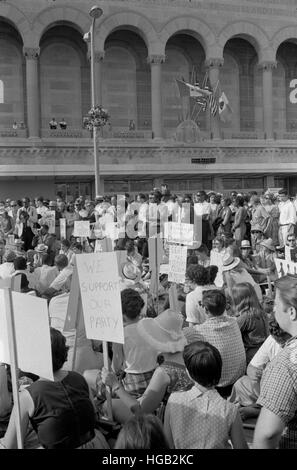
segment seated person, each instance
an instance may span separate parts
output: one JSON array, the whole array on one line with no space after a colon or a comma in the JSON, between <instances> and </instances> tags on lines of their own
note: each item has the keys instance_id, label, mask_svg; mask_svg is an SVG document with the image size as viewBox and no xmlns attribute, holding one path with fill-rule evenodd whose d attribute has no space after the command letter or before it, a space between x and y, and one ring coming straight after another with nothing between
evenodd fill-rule
<instances>
[{"instance_id":1,"label":"seated person","mask_svg":"<svg viewBox=\"0 0 297 470\"><path fill-rule=\"evenodd\" d=\"M143 395L138 400L127 392L125 390L119 382L115 374L105 369L102 372L102 378L105 385L110 386L119 399L112 400L113 416L117 422L124 423L132 416L133 410L141 408L141 411L145 413L152 413L158 409L158 414L161 418L169 395L174 391L185 390L189 389L193 384L186 372L182 354L186 341L182 331L183 317L172 310L166 310L155 318L144 318L138 322L137 328L138 332L142 337L144 342L148 343L154 351L158 351L162 354L164 361L155 370L151 380Z\"/></svg>"},{"instance_id":2,"label":"seated person","mask_svg":"<svg viewBox=\"0 0 297 470\"><path fill-rule=\"evenodd\" d=\"M15 260L17 256L15 252L12 251L7 253L4 257L4 261L0 266L0 279L4 279L8 278L13 274L15 270L14 265L14 260Z\"/></svg>"},{"instance_id":3,"label":"seated person","mask_svg":"<svg viewBox=\"0 0 297 470\"><path fill-rule=\"evenodd\" d=\"M107 449L108 445L100 432L95 429L95 409L91 399L88 386L84 378L76 372L69 372L62 369L63 365L67 359L67 349L65 337L52 327L50 331L51 338L54 381L40 379L30 385L20 393L21 426L23 435L25 435L30 421L37 435L41 448L50 449L64 449L87 448ZM15 420L15 412L13 409L5 436L0 440L0 448L13 449L17 448L17 444Z\"/></svg>"},{"instance_id":4,"label":"seated person","mask_svg":"<svg viewBox=\"0 0 297 470\"><path fill-rule=\"evenodd\" d=\"M113 349L112 368L117 375L124 372L124 377L122 381L125 390L137 397L143 394L149 384L157 364L158 351L152 349L150 345L143 341L143 337L138 332L137 327L144 304L144 302L140 294L132 288L126 288L121 293L121 299L123 316L124 330L124 344L113 343ZM97 375L96 371L89 371L84 374L89 384L92 382L94 389Z\"/></svg>"},{"instance_id":5,"label":"seated person","mask_svg":"<svg viewBox=\"0 0 297 470\"><path fill-rule=\"evenodd\" d=\"M63 117L59 123L61 129L63 130L67 129L67 123Z\"/></svg>"},{"instance_id":6,"label":"seated person","mask_svg":"<svg viewBox=\"0 0 297 470\"><path fill-rule=\"evenodd\" d=\"M198 341L185 346L183 355L185 364L189 375L194 382L194 386L189 390L184 392L172 393L169 398L165 412L164 428L167 439L171 448L180 449L226 449L231 447L229 441L230 440L234 449L248 449L244 435L241 418L237 406L224 400L215 389L220 380L222 369L222 359L218 350L208 342Z\"/></svg>"},{"instance_id":7,"label":"seated person","mask_svg":"<svg viewBox=\"0 0 297 470\"><path fill-rule=\"evenodd\" d=\"M256 404L260 393L260 382L265 368L282 349L287 341L291 336L280 328L276 320L271 320L269 323L269 330L270 334L251 360L247 368L247 374L237 380L233 387L232 392L228 400L240 406L240 413L243 420L250 418L254 418L258 416L260 412L260 406Z\"/></svg>"},{"instance_id":8,"label":"seated person","mask_svg":"<svg viewBox=\"0 0 297 470\"><path fill-rule=\"evenodd\" d=\"M60 254L55 257L55 265L58 269L59 273L52 283L51 283L49 287L44 293L44 297L50 298L57 294L70 291L71 279L73 271L73 268L68 266L68 261L67 256L63 254Z\"/></svg>"},{"instance_id":9,"label":"seated person","mask_svg":"<svg viewBox=\"0 0 297 470\"><path fill-rule=\"evenodd\" d=\"M35 268L34 272L36 281L36 290L42 295L50 286L54 280L55 280L59 273L57 266L52 266L52 259L48 253L43 253L41 257L41 263L42 263L40 267Z\"/></svg>"}]
</instances>

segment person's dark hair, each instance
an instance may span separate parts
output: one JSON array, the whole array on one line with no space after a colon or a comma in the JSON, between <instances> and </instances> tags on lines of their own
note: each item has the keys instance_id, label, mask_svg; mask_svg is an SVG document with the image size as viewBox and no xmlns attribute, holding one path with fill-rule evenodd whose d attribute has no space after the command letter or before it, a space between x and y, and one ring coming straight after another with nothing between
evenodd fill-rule
<instances>
[{"instance_id":1,"label":"person's dark hair","mask_svg":"<svg viewBox=\"0 0 297 470\"><path fill-rule=\"evenodd\" d=\"M141 311L144 306L144 301L139 293L133 289L129 288L125 289L121 292L122 313L130 319L134 319L138 317L140 315Z\"/></svg>"},{"instance_id":2,"label":"person's dark hair","mask_svg":"<svg viewBox=\"0 0 297 470\"><path fill-rule=\"evenodd\" d=\"M44 228L47 232L49 230L49 226L47 224L43 224L42 223L41 228Z\"/></svg>"},{"instance_id":3,"label":"person's dark hair","mask_svg":"<svg viewBox=\"0 0 297 470\"><path fill-rule=\"evenodd\" d=\"M0 244L5 246L6 244L6 240L4 239L0 239Z\"/></svg>"},{"instance_id":4,"label":"person's dark hair","mask_svg":"<svg viewBox=\"0 0 297 470\"><path fill-rule=\"evenodd\" d=\"M208 255L208 249L206 245L205 244L201 244L199 248L197 248L196 252L199 253L204 253Z\"/></svg>"},{"instance_id":5,"label":"person's dark hair","mask_svg":"<svg viewBox=\"0 0 297 470\"><path fill-rule=\"evenodd\" d=\"M218 271L218 266L214 265L211 265L207 268L209 272L209 283L212 284L213 284L216 278Z\"/></svg>"},{"instance_id":6,"label":"person's dark hair","mask_svg":"<svg viewBox=\"0 0 297 470\"><path fill-rule=\"evenodd\" d=\"M243 197L241 196L236 196L235 202L238 206L242 207L244 206L244 202L245 202Z\"/></svg>"},{"instance_id":7,"label":"person's dark hair","mask_svg":"<svg viewBox=\"0 0 297 470\"><path fill-rule=\"evenodd\" d=\"M38 203L38 201L39 201L43 203L44 201L44 200L43 196L40 196L36 199Z\"/></svg>"},{"instance_id":8,"label":"person's dark hair","mask_svg":"<svg viewBox=\"0 0 297 470\"><path fill-rule=\"evenodd\" d=\"M70 248L70 244L71 245L69 240L67 239L62 239L61 241L61 245L66 246L64 247Z\"/></svg>"},{"instance_id":9,"label":"person's dark hair","mask_svg":"<svg viewBox=\"0 0 297 470\"><path fill-rule=\"evenodd\" d=\"M207 285L209 282L209 275L208 270L204 267L198 264L196 265L189 265L186 272L187 277L193 282L200 286Z\"/></svg>"},{"instance_id":10,"label":"person's dark hair","mask_svg":"<svg viewBox=\"0 0 297 470\"><path fill-rule=\"evenodd\" d=\"M67 361L67 357L69 348L66 344L66 339L61 332L52 327L50 328L51 344L52 358L53 372L55 372L62 368L63 364Z\"/></svg>"},{"instance_id":11,"label":"person's dark hair","mask_svg":"<svg viewBox=\"0 0 297 470\"><path fill-rule=\"evenodd\" d=\"M291 335L283 330L281 328L278 323L275 319L271 319L269 322L269 332L270 334L275 340L278 343L283 347L287 340L291 338Z\"/></svg>"},{"instance_id":12,"label":"person's dark hair","mask_svg":"<svg viewBox=\"0 0 297 470\"><path fill-rule=\"evenodd\" d=\"M55 265L58 267L65 268L68 264L68 259L66 255L62 254L58 254L55 258Z\"/></svg>"},{"instance_id":13,"label":"person's dark hair","mask_svg":"<svg viewBox=\"0 0 297 470\"><path fill-rule=\"evenodd\" d=\"M19 218L23 217L27 219L29 218L29 214L25 211L21 211L19 215Z\"/></svg>"},{"instance_id":14,"label":"person's dark hair","mask_svg":"<svg viewBox=\"0 0 297 470\"><path fill-rule=\"evenodd\" d=\"M278 194L281 195L281 194L288 195L288 191L286 189L282 189L278 191Z\"/></svg>"},{"instance_id":15,"label":"person's dark hair","mask_svg":"<svg viewBox=\"0 0 297 470\"><path fill-rule=\"evenodd\" d=\"M162 449L166 450L170 448L164 433L162 423L157 416L150 414L138 414L129 419L122 428L118 436L114 449L134 449L157 450Z\"/></svg>"},{"instance_id":16,"label":"person's dark hair","mask_svg":"<svg viewBox=\"0 0 297 470\"><path fill-rule=\"evenodd\" d=\"M220 381L222 369L222 358L217 348L207 342L200 341L196 341L185 346L183 354L184 362L191 378L196 382L204 387L210 388L216 386Z\"/></svg>"},{"instance_id":17,"label":"person's dark hair","mask_svg":"<svg viewBox=\"0 0 297 470\"><path fill-rule=\"evenodd\" d=\"M23 273L22 273L18 275L22 276L21 277L21 281L20 286L21 292L27 291L29 287L29 282L26 275Z\"/></svg>"},{"instance_id":18,"label":"person's dark hair","mask_svg":"<svg viewBox=\"0 0 297 470\"><path fill-rule=\"evenodd\" d=\"M135 245L133 240L128 240L125 245L125 251L126 249L128 254L129 254L135 251Z\"/></svg>"},{"instance_id":19,"label":"person's dark hair","mask_svg":"<svg viewBox=\"0 0 297 470\"><path fill-rule=\"evenodd\" d=\"M225 294L221 291L217 289L215 289L211 290L203 291L202 296L202 304L209 313L213 316L220 316L225 312L226 306L226 299Z\"/></svg>"},{"instance_id":20,"label":"person's dark hair","mask_svg":"<svg viewBox=\"0 0 297 470\"><path fill-rule=\"evenodd\" d=\"M14 261L14 268L16 271L19 270L25 270L27 268L26 259L22 256L18 256Z\"/></svg>"},{"instance_id":21,"label":"person's dark hair","mask_svg":"<svg viewBox=\"0 0 297 470\"><path fill-rule=\"evenodd\" d=\"M193 265L197 265L198 263L198 257L195 255L190 255L189 257L188 255L187 262L187 266Z\"/></svg>"},{"instance_id":22,"label":"person's dark hair","mask_svg":"<svg viewBox=\"0 0 297 470\"><path fill-rule=\"evenodd\" d=\"M83 250L82 244L78 242L74 242L72 245L72 248L74 248L81 251Z\"/></svg>"},{"instance_id":23,"label":"person's dark hair","mask_svg":"<svg viewBox=\"0 0 297 470\"><path fill-rule=\"evenodd\" d=\"M262 316L263 312L262 308L260 304L254 288L250 283L246 282L241 282L243 283L238 283L233 285L232 290L232 296L235 309L240 314L246 311L253 313L255 315Z\"/></svg>"},{"instance_id":24,"label":"person's dark hair","mask_svg":"<svg viewBox=\"0 0 297 470\"><path fill-rule=\"evenodd\" d=\"M230 206L232 202L230 197L223 197L223 198L225 202L226 206Z\"/></svg>"},{"instance_id":25,"label":"person's dark hair","mask_svg":"<svg viewBox=\"0 0 297 470\"><path fill-rule=\"evenodd\" d=\"M52 256L50 254L46 253L42 253L41 257L42 263L42 265L52 266Z\"/></svg>"}]
</instances>

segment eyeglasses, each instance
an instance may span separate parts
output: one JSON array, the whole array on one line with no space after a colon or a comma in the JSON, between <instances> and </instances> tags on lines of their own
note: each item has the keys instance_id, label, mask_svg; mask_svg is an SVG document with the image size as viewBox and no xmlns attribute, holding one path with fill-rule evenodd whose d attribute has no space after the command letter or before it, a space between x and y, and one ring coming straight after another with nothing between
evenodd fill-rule
<instances>
[{"instance_id":1,"label":"eyeglasses","mask_svg":"<svg viewBox=\"0 0 297 470\"><path fill-rule=\"evenodd\" d=\"M10 207L16 207L18 205L16 204L11 204Z\"/></svg>"},{"instance_id":2,"label":"eyeglasses","mask_svg":"<svg viewBox=\"0 0 297 470\"><path fill-rule=\"evenodd\" d=\"M286 241L291 242L295 242L296 241L295 237L294 239L289 239Z\"/></svg>"},{"instance_id":3,"label":"eyeglasses","mask_svg":"<svg viewBox=\"0 0 297 470\"><path fill-rule=\"evenodd\" d=\"M257 234L261 234L263 232L259 231L252 231L251 233Z\"/></svg>"}]
</instances>

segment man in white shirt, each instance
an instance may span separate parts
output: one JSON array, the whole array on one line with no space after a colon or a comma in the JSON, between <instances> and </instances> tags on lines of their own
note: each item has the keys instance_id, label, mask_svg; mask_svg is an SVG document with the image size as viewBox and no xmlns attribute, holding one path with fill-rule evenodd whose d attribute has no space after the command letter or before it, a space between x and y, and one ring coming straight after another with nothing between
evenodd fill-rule
<instances>
[{"instance_id":1,"label":"man in white shirt","mask_svg":"<svg viewBox=\"0 0 297 470\"><path fill-rule=\"evenodd\" d=\"M31 205L30 204L30 199L27 197L23 197L22 200L23 207L19 208L17 214L16 223L20 223L20 216L21 212L27 212L29 216L28 220L27 225L33 228L34 222L35 224L38 220L37 212L35 207Z\"/></svg>"},{"instance_id":2,"label":"man in white shirt","mask_svg":"<svg viewBox=\"0 0 297 470\"><path fill-rule=\"evenodd\" d=\"M288 234L293 233L295 228L296 220L296 212L294 204L289 200L287 190L283 189L278 192L280 198L279 209L280 213L279 222L279 235L280 247L284 247L286 244Z\"/></svg>"},{"instance_id":3,"label":"man in white shirt","mask_svg":"<svg viewBox=\"0 0 297 470\"><path fill-rule=\"evenodd\" d=\"M209 221L211 209L210 203L206 201L206 195L205 191L200 191L196 193L194 208L195 240L199 240L199 234L197 234L197 219L202 217L202 240L202 244L205 244L210 251L212 246L211 239L210 221Z\"/></svg>"}]
</instances>

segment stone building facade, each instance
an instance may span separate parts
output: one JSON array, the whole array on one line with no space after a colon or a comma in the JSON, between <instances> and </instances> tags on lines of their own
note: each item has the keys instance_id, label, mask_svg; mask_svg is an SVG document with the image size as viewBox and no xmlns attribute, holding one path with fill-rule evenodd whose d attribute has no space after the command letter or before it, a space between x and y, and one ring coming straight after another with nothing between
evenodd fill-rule
<instances>
[{"instance_id":1,"label":"stone building facade","mask_svg":"<svg viewBox=\"0 0 297 470\"><path fill-rule=\"evenodd\" d=\"M111 193L147 191L166 180L174 192L216 189L226 194L234 189L246 191L286 185L292 194L297 191L297 2L292 0L97 0L104 13L96 22L95 39L95 54L96 100L109 110L111 120L98 139L101 180L105 191ZM90 48L83 36L90 30L91 19L89 15L94 0L1 0L0 5L0 197L42 194L51 197L58 193L68 196L81 193L94 195L94 168L92 140L88 131L83 128L83 118L91 107L90 64ZM229 122L225 123L208 112L201 112L193 100L180 97L175 78L203 82L206 76L219 95L224 90L232 110ZM50 130L49 123L53 117L58 122L65 118L68 129ZM128 128L131 121L135 123L135 129Z\"/></svg>"}]
</instances>

